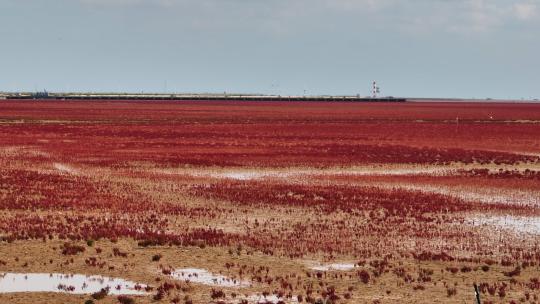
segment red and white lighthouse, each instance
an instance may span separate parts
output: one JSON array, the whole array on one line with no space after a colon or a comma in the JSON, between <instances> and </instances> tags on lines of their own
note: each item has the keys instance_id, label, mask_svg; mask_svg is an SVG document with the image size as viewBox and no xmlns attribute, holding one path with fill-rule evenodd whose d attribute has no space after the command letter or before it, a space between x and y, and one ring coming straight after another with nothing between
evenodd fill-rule
<instances>
[{"instance_id":1,"label":"red and white lighthouse","mask_svg":"<svg viewBox=\"0 0 540 304\"><path fill-rule=\"evenodd\" d=\"M380 87L378 86L376 81L373 81L372 93L372 97L375 98L377 98L379 93L380 93Z\"/></svg>"}]
</instances>

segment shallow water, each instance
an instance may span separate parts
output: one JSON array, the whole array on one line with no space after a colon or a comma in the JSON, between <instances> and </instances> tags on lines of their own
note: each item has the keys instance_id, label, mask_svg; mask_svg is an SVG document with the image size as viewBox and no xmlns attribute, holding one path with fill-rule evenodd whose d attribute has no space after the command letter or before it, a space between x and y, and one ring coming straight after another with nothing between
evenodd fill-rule
<instances>
[{"instance_id":1,"label":"shallow water","mask_svg":"<svg viewBox=\"0 0 540 304\"><path fill-rule=\"evenodd\" d=\"M39 273L0 273L0 293L38 292L61 292L75 294L89 294L97 292L104 288L109 288L109 294L116 295L146 295L144 289L145 285L138 285L136 283L117 278L111 278L99 276L90 276L77 274ZM135 287L140 287L138 291Z\"/></svg>"},{"instance_id":2,"label":"shallow water","mask_svg":"<svg viewBox=\"0 0 540 304\"><path fill-rule=\"evenodd\" d=\"M310 269L320 271L346 271L354 269L356 267L355 264L347 263L333 263L335 264L319 265L315 265L310 267Z\"/></svg>"},{"instance_id":3,"label":"shallow water","mask_svg":"<svg viewBox=\"0 0 540 304\"><path fill-rule=\"evenodd\" d=\"M241 180L243 181L269 179L298 179L307 180L315 178L345 175L353 175L365 176L374 175L378 176L383 175L420 175L424 174L437 175L446 175L454 173L457 170L450 168L443 168L439 167L435 168L411 167L396 168L392 167L388 168L370 167L364 168L334 169L298 169L280 170L265 168L258 170L246 170L236 169L220 171L198 171L196 172L170 169L158 170L159 173L168 174L186 174L190 176L211 178Z\"/></svg>"},{"instance_id":4,"label":"shallow water","mask_svg":"<svg viewBox=\"0 0 540 304\"><path fill-rule=\"evenodd\" d=\"M53 165L55 169L56 169L61 172L72 174L78 174L78 171L75 169L67 165L59 163L54 163Z\"/></svg>"},{"instance_id":5,"label":"shallow water","mask_svg":"<svg viewBox=\"0 0 540 304\"><path fill-rule=\"evenodd\" d=\"M540 197L534 192L519 190L510 190L500 191L499 189L481 188L469 188L451 187L427 185L388 184L387 186L393 188L400 188L408 190L439 194L450 196L467 201L476 201L493 204L516 204L526 206L540 206Z\"/></svg>"},{"instance_id":6,"label":"shallow water","mask_svg":"<svg viewBox=\"0 0 540 304\"><path fill-rule=\"evenodd\" d=\"M281 301L285 303L298 303L298 300L296 296L294 296L290 299L284 298L279 297L275 295L270 295L266 297L265 297L261 295L252 295L245 299L249 302L247 303L264 304L271 303L276 304Z\"/></svg>"},{"instance_id":7,"label":"shallow water","mask_svg":"<svg viewBox=\"0 0 540 304\"><path fill-rule=\"evenodd\" d=\"M255 172L231 172L229 173L225 173L214 175L211 176L213 177L224 178L240 180L248 180L259 179L263 178L267 176L267 174Z\"/></svg>"},{"instance_id":8,"label":"shallow water","mask_svg":"<svg viewBox=\"0 0 540 304\"><path fill-rule=\"evenodd\" d=\"M220 275L213 274L204 269L190 268L186 268L182 269L178 269L170 274L176 279L181 280L213 286L232 287L248 287L252 284L246 281L237 280L233 279Z\"/></svg>"},{"instance_id":9,"label":"shallow water","mask_svg":"<svg viewBox=\"0 0 540 304\"><path fill-rule=\"evenodd\" d=\"M261 172L257 171L232 171L214 174L209 174L209 176L216 178L224 178L240 180L270 179L273 178L279 179L301 177L306 178L322 176L351 175L358 175L362 176L367 175L419 175L423 174L442 175L448 174L453 171L449 169L433 168L392 168L388 169L368 168L366 169L332 170L305 170L287 171L265 170Z\"/></svg>"},{"instance_id":10,"label":"shallow water","mask_svg":"<svg viewBox=\"0 0 540 304\"><path fill-rule=\"evenodd\" d=\"M512 231L519 234L525 234L540 235L540 217L529 217L507 216L487 216L485 217L481 217L470 219L470 223L476 226L494 226L494 227Z\"/></svg>"}]
</instances>

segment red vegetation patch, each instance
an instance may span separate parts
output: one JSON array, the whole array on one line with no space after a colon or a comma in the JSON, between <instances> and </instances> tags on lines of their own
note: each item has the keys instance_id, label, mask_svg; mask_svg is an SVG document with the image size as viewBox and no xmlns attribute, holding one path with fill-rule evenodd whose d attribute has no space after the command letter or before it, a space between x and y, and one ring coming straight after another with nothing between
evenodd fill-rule
<instances>
[{"instance_id":1,"label":"red vegetation patch","mask_svg":"<svg viewBox=\"0 0 540 304\"><path fill-rule=\"evenodd\" d=\"M65 255L76 255L85 251L85 248L82 246L66 243L65 243L62 249L62 254Z\"/></svg>"},{"instance_id":2,"label":"red vegetation patch","mask_svg":"<svg viewBox=\"0 0 540 304\"><path fill-rule=\"evenodd\" d=\"M2 102L3 110L0 118L11 120L25 118L29 123L4 125L0 140L4 145L33 147L60 155L66 160L96 165L127 166L134 161L146 161L165 166L180 166L186 164L202 166L214 165L287 166L332 166L374 163L410 163L439 164L451 162L471 162L512 164L518 162L538 162L539 143L540 123L506 123L508 119L537 120L538 105L414 103L388 105L363 103L251 103L247 102L229 103L179 102L173 103L151 102L44 102ZM67 120L67 124L45 122Z\"/></svg>"},{"instance_id":3,"label":"red vegetation patch","mask_svg":"<svg viewBox=\"0 0 540 304\"><path fill-rule=\"evenodd\" d=\"M240 181L228 181L214 184L194 186L189 190L195 195L213 199L227 200L235 204L256 206L265 205L281 205L312 208L318 208L327 213L341 211L352 213L362 211L384 211L378 214L371 213L371 219L375 221L378 217L382 220L388 220L392 217L407 218L430 221L429 215L436 213L452 213L468 211L506 210L533 209L521 206L473 203L464 201L444 195L399 189L388 190L375 187L353 187L333 185L328 186L320 185L296 185L253 181L244 182Z\"/></svg>"},{"instance_id":4,"label":"red vegetation patch","mask_svg":"<svg viewBox=\"0 0 540 304\"><path fill-rule=\"evenodd\" d=\"M356 165L419 164L427 168L434 164L463 163L496 167L501 164L538 167L540 148L540 105L414 103L398 104L195 102L65 102L54 101L24 102L2 101L0 143L0 185L0 241L56 238L68 241L132 238L141 246L237 246L271 255L304 256L311 253L323 253L328 256L342 254L361 259L381 258L390 252L400 257L420 260L449 262L466 255L479 264L485 256L504 256L512 266L517 262L539 263L540 255L538 249L509 237L482 234L479 228L466 224L467 217L479 213L504 213L538 214L538 206L520 206L512 201L501 205L459 200L445 195L353 185L360 177L343 176L299 184L286 181L218 181L212 178L167 175L158 169L186 169L196 173L194 166L221 170L228 166L247 167L254 171L269 167L317 168L324 167L352 167ZM537 189L538 173L532 170L523 172L503 171L496 173L474 170L447 177L413 176L390 177L397 183L415 182L433 185L484 186L495 183L509 188L526 185L525 192ZM368 274L374 279L388 271L384 262L370 263ZM59 169L56 164L73 164L77 172ZM87 266L100 267L100 260L87 258ZM412 274L397 272L406 281L416 280ZM123 258L127 254L118 248L112 255ZM382 177L365 176L375 185ZM65 247L66 253L78 252L71 247ZM163 298L165 290L154 296ZM429 279L424 273L421 280Z\"/></svg>"}]
</instances>

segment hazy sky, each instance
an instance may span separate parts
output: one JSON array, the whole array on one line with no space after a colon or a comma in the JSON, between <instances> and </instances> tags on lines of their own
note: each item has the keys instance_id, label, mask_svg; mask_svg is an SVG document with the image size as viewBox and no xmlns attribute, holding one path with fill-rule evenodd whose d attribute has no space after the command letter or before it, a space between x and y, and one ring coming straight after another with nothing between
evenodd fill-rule
<instances>
[{"instance_id":1,"label":"hazy sky","mask_svg":"<svg viewBox=\"0 0 540 304\"><path fill-rule=\"evenodd\" d=\"M369 94L371 80L379 80L383 95L429 97L526 98L540 98L540 0L207 0L0 0L0 91L36 90L62 91L229 92L291 94L351 94Z\"/></svg>"}]
</instances>

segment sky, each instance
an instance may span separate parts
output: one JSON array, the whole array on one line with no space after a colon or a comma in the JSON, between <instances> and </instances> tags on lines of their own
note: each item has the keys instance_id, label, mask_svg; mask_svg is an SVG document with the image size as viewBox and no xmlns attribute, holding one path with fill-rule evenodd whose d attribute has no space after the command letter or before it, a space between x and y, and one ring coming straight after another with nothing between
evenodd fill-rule
<instances>
[{"instance_id":1,"label":"sky","mask_svg":"<svg viewBox=\"0 0 540 304\"><path fill-rule=\"evenodd\" d=\"M372 81L378 81L383 96L524 99L540 98L540 0L225 0L0 0L0 91L55 91L137 92L254 93L287 95L320 94L349 95L369 95Z\"/></svg>"}]
</instances>

